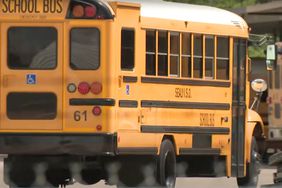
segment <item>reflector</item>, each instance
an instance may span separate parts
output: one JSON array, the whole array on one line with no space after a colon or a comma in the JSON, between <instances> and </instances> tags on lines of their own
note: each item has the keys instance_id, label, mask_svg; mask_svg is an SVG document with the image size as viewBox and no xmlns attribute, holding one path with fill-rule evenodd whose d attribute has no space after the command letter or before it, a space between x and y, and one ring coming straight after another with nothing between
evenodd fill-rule
<instances>
[{"instance_id":1,"label":"reflector","mask_svg":"<svg viewBox=\"0 0 282 188\"><path fill-rule=\"evenodd\" d=\"M96 116L97 116L101 115L102 111L100 107L98 106L97 106L93 108L92 113Z\"/></svg>"},{"instance_id":2,"label":"reflector","mask_svg":"<svg viewBox=\"0 0 282 188\"><path fill-rule=\"evenodd\" d=\"M97 131L101 131L102 130L102 126L101 125L97 125L96 127Z\"/></svg>"}]
</instances>

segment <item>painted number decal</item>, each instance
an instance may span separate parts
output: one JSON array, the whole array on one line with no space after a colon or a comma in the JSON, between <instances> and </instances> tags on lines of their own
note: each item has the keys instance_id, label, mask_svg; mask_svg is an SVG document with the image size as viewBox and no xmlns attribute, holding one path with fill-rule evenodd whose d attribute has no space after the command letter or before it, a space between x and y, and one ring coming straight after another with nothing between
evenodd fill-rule
<instances>
[{"instance_id":1,"label":"painted number decal","mask_svg":"<svg viewBox=\"0 0 282 188\"><path fill-rule=\"evenodd\" d=\"M212 127L215 126L215 114L203 113L201 113L200 116L200 126L208 126Z\"/></svg>"},{"instance_id":2,"label":"painted number decal","mask_svg":"<svg viewBox=\"0 0 282 188\"><path fill-rule=\"evenodd\" d=\"M75 121L87 121L87 111L79 112L81 111L76 111L74 112L74 116L73 116Z\"/></svg>"}]
</instances>

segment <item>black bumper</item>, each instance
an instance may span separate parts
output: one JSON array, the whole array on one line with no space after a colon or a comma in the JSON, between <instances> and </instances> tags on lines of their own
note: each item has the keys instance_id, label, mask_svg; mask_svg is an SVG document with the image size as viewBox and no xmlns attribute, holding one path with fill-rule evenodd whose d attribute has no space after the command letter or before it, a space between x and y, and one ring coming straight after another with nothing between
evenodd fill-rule
<instances>
[{"instance_id":1,"label":"black bumper","mask_svg":"<svg viewBox=\"0 0 282 188\"><path fill-rule=\"evenodd\" d=\"M6 134L0 133L0 154L25 155L84 155L88 156L99 155L115 155L117 146L116 138L116 134L11 134Z\"/></svg>"}]
</instances>

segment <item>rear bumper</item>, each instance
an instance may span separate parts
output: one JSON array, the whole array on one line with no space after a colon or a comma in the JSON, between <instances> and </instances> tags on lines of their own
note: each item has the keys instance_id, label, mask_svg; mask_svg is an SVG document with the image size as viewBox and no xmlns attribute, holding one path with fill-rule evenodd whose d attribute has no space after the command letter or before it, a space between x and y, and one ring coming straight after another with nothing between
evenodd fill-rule
<instances>
[{"instance_id":1,"label":"rear bumper","mask_svg":"<svg viewBox=\"0 0 282 188\"><path fill-rule=\"evenodd\" d=\"M0 154L25 155L65 155L63 154L72 155L84 155L88 156L99 155L115 155L117 146L116 137L118 137L114 134L11 134L13 133L6 134L0 133Z\"/></svg>"}]
</instances>

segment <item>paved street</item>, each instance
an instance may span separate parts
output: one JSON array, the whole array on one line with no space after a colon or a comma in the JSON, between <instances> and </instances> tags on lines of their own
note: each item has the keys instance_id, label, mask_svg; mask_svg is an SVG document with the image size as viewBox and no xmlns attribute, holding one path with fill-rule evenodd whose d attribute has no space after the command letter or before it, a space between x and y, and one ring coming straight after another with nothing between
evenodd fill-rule
<instances>
[{"instance_id":1,"label":"paved street","mask_svg":"<svg viewBox=\"0 0 282 188\"><path fill-rule=\"evenodd\" d=\"M176 187L179 188L185 188L189 187L198 188L237 188L236 179L234 178L186 178L178 178ZM276 170L272 169L268 169L264 168L261 172L259 180L259 186L268 184L272 184L272 178L273 172ZM88 186L77 184L71 185L73 186L68 186L67 188L96 188L115 188L115 186L110 186L104 185L104 182L100 181L102 182L100 182L94 186ZM4 163L0 162L0 178L1 180L0 184L0 188L7 188L9 187L5 185L2 180L3 178L3 164Z\"/></svg>"}]
</instances>

